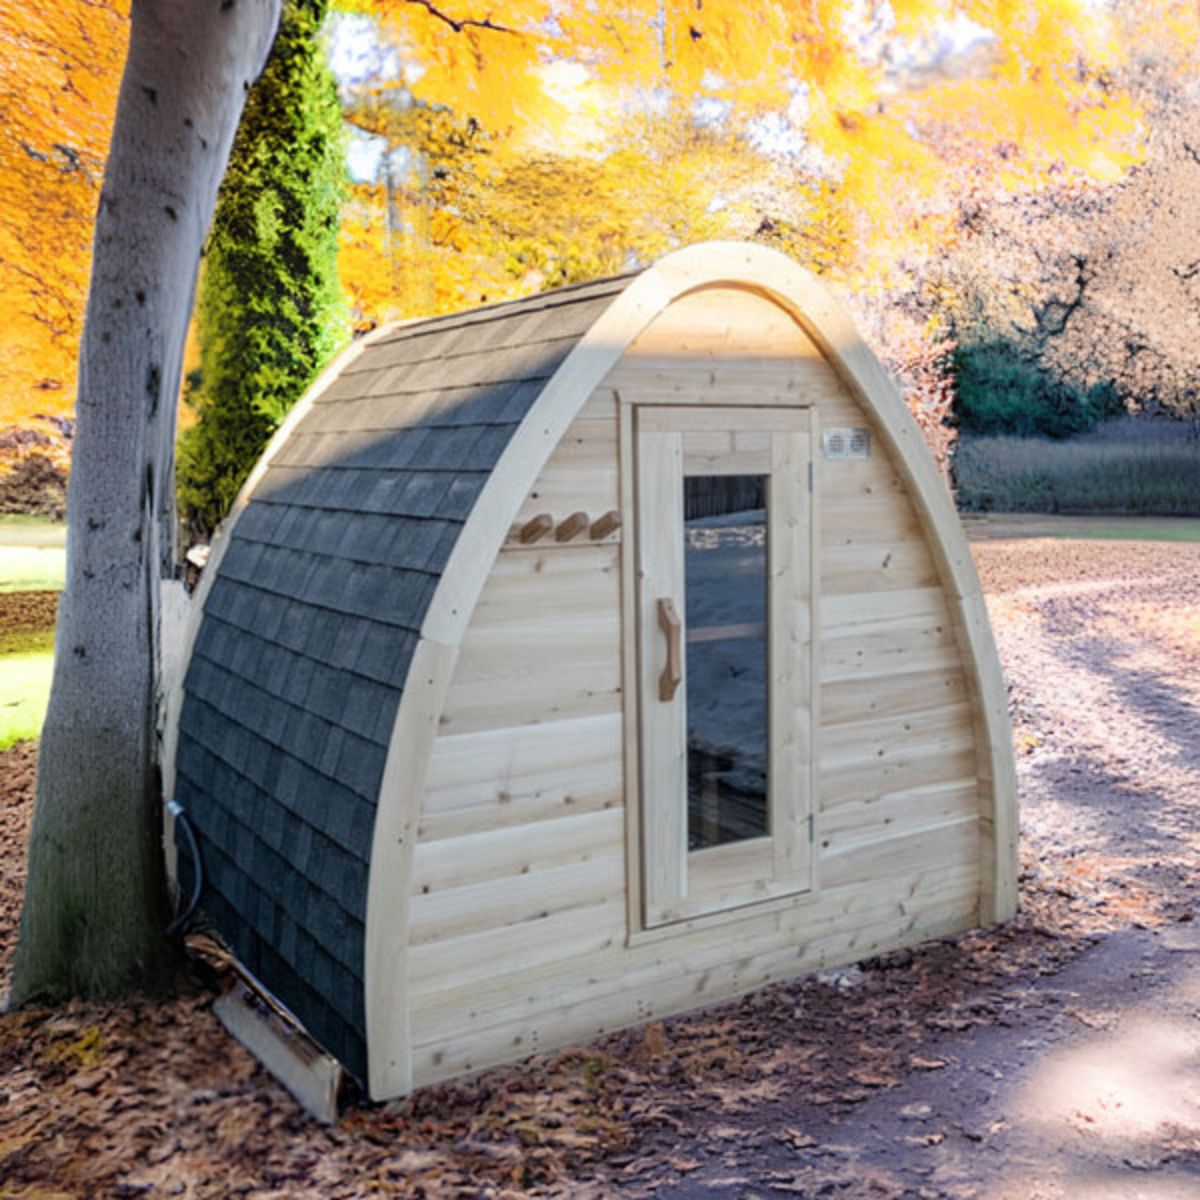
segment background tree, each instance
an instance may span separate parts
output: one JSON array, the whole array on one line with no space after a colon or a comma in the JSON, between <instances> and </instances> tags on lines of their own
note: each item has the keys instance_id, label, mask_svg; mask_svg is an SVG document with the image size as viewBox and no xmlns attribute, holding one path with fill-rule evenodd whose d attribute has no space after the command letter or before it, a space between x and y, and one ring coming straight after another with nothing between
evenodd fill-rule
<instances>
[{"instance_id":1,"label":"background tree","mask_svg":"<svg viewBox=\"0 0 1200 1200\"><path fill-rule=\"evenodd\" d=\"M5 399L5 419L15 421L38 410L71 415L77 343L87 279L92 222L116 99L117 85L126 42L128 2L98 3L42 6L0 3L0 205L0 292L5 318L0 337L0 393Z\"/></svg>"},{"instance_id":2,"label":"background tree","mask_svg":"<svg viewBox=\"0 0 1200 1200\"><path fill-rule=\"evenodd\" d=\"M86 290L92 226L127 36L128 0L32 6L0 1L0 196L0 395L0 509L62 510L70 441L64 436L74 411L76 360Z\"/></svg>"},{"instance_id":3,"label":"background tree","mask_svg":"<svg viewBox=\"0 0 1200 1200\"><path fill-rule=\"evenodd\" d=\"M757 153L745 138L699 121L681 104L667 116L631 116L618 143L598 149L577 136L557 148L489 130L472 116L463 117L443 106L430 106L403 95L364 105L351 100L346 110L356 129L371 133L385 143L379 181L355 184L343 229L342 272L359 322L367 326L395 316L429 315L625 271L651 261L673 247L715 237L750 238L765 224L788 250L807 257L809 246L786 241L803 217L804 199L786 168Z\"/></svg>"},{"instance_id":4,"label":"background tree","mask_svg":"<svg viewBox=\"0 0 1200 1200\"><path fill-rule=\"evenodd\" d=\"M342 278L364 325L390 314L442 311L563 277L561 272L626 265L694 236L761 236L823 271L873 331L901 310L912 315L906 338L928 339L925 274L964 237L959 215L1002 195L1031 195L1075 179L1090 187L1118 178L1140 159L1139 133L1164 110L1137 81L1148 49L1188 45L1196 15L1186 0L1109 7L1082 0L1031 0L999 7L991 0L915 0L847 6L839 0L761 4L752 23L732 0L634 0L619 7L513 0L501 15L468 1L337 0L386 44L379 71L348 103L352 123L370 102L443 115L442 125L475 129L485 171L474 184L448 140L418 135L392 141L395 188L383 174L362 181L346 213ZM38 411L42 399L72 409L70 366L84 278L89 205L65 202L84 177L70 165L79 159L97 179L124 32L121 0L93 0L34 15L0 3L0 77L6 116L0 236L11 233L12 251L0 255L6 312L34 314L57 347L51 370L33 332L10 325L0 339L0 414ZM496 197L502 177L593 176L596 163L625 174L581 198L582 220L538 245L537 204L522 215L514 201L486 238L477 219L484 190ZM688 138L737 147L719 158L745 175L761 172L758 188L731 200L706 150L683 162L679 142ZM34 276L7 270L13 264L56 270L73 260L76 281L61 305L44 301ZM680 218L689 196L671 193L672 218L652 226L666 179L707 188L707 207ZM590 218L616 185L630 200L606 222ZM5 388L4 363L27 373L16 388ZM499 243L510 228L523 244L511 257ZM1190 94L1185 52L1175 94ZM621 231L629 221L651 227L645 236ZM32 388L38 379L63 383L57 392ZM47 240L57 253L25 253Z\"/></svg>"},{"instance_id":5,"label":"background tree","mask_svg":"<svg viewBox=\"0 0 1200 1200\"><path fill-rule=\"evenodd\" d=\"M345 319L337 266L339 220L345 184L344 143L341 110L321 31L329 0L287 0L269 62L250 92L221 187L204 262L198 302L199 372L186 397L198 409L199 422L184 431L179 443L178 488L180 511L196 535L208 535L223 518L266 443L286 413L345 338Z\"/></svg>"},{"instance_id":6,"label":"background tree","mask_svg":"<svg viewBox=\"0 0 1200 1200\"><path fill-rule=\"evenodd\" d=\"M12 1002L77 994L98 996L154 985L166 962L163 931L167 913L160 828L161 806L155 751L159 580L171 556L175 508L172 465L180 365L200 252L246 93L265 60L278 19L278 0L214 0L182 4L172 0L134 0L128 51L95 230L93 263L80 360L76 435L68 505L67 580L59 608L55 670L49 709L42 734L27 883L12 979Z\"/></svg>"},{"instance_id":7,"label":"background tree","mask_svg":"<svg viewBox=\"0 0 1200 1200\"><path fill-rule=\"evenodd\" d=\"M370 7L382 53L345 94L348 119L385 145L375 177L357 185L345 228L344 271L360 324L443 311L633 267L679 245L714 236L768 241L822 274L853 310L872 344L901 379L914 414L943 462L952 441L954 323L939 309L927 279L964 238L959 215L982 197L1039 195L1050 182L1086 192L1120 178L1142 157L1142 99L1117 79L1127 62L1120 28L1108 12L1082 0L1035 0L1017 6L920 0L849 8L833 0L759 5L752 23L732 0L707 0L703 6L652 0L612 7L560 4L551 19L532 1L508 7L502 20L470 20L462 10L385 0ZM371 271L366 263L383 259L390 269Z\"/></svg>"},{"instance_id":8,"label":"background tree","mask_svg":"<svg viewBox=\"0 0 1200 1200\"><path fill-rule=\"evenodd\" d=\"M1125 11L1127 44L1139 47L1114 75L1112 84L1136 99L1146 116L1145 157L1117 180L1098 184L1049 176L1040 188L1019 193L979 195L963 207L956 245L930 264L923 285L958 342L960 407L965 423L986 432L1069 434L1128 407L1193 418L1200 417L1200 255L1197 251L1194 197L1200 187L1200 84L1195 65L1200 32L1192 6L1164 29L1148 25L1141 7Z\"/></svg>"}]
</instances>

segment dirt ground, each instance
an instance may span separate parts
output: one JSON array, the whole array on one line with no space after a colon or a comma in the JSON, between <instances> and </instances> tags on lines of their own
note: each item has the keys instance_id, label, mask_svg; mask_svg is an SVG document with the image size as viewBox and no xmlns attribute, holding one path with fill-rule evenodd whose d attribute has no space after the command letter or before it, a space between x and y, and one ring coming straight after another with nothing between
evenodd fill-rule
<instances>
[{"instance_id":1,"label":"dirt ground","mask_svg":"<svg viewBox=\"0 0 1200 1200\"><path fill-rule=\"evenodd\" d=\"M406 1103L383 1107L351 1104L336 1129L317 1128L215 1023L210 992L198 979L178 998L0 1016L0 1197L251 1197L468 1196L845 1197L858 1200L1194 1200L1200 1192L1200 781L1200 545L1022 539L975 546L1010 688L1022 800L1022 911L1015 922L760 992L740 1002L424 1092ZM34 754L24 746L0 758L0 972L12 952Z\"/></svg>"}]
</instances>

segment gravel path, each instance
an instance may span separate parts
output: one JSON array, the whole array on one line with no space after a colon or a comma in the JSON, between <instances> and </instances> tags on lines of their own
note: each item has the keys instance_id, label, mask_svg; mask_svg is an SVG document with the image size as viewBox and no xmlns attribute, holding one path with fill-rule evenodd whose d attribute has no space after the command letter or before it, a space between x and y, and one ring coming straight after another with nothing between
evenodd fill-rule
<instances>
[{"instance_id":1,"label":"gravel path","mask_svg":"<svg viewBox=\"0 0 1200 1200\"><path fill-rule=\"evenodd\" d=\"M979 543L974 548L1010 690L1022 807L1022 914L1013 933L1016 945L1032 935L1073 945L1069 962L1031 959L1010 968L1001 956L991 981L970 979L966 1006L991 1003L993 1017L966 1030L925 1041L897 1086L839 1113L799 1095L755 1115L751 1144L656 1195L677 1198L795 1195L912 1200L1195 1200L1200 1194L1200 922L1193 920L1200 887L1200 545L1026 539ZM842 980L849 997L872 984L869 972ZM950 991L965 963L951 954L944 965Z\"/></svg>"},{"instance_id":2,"label":"gravel path","mask_svg":"<svg viewBox=\"0 0 1200 1200\"><path fill-rule=\"evenodd\" d=\"M1108 882L1108 894L1095 897L1097 906L1135 918L1187 916L1196 900L1194 861L1200 833L1200 545L1032 540L975 547L1010 694L1019 762L1023 841L1042 871L1051 863L1054 871Z\"/></svg>"},{"instance_id":3,"label":"gravel path","mask_svg":"<svg viewBox=\"0 0 1200 1200\"><path fill-rule=\"evenodd\" d=\"M982 1180L976 1194L989 1197L1194 1200L1200 1191L1200 930L1193 921L1200 879L1200 547L1194 544L1065 542L1045 539L978 546L976 553L1012 698L1019 762L1023 844L1032 865L1027 886L1080 888L1094 909L1101 940L1050 989L1074 997L1076 1026L1054 1022L1030 1041L1001 1036L995 1049L1018 1085L1003 1092L997 1118L1006 1121L1004 1183Z\"/></svg>"}]
</instances>

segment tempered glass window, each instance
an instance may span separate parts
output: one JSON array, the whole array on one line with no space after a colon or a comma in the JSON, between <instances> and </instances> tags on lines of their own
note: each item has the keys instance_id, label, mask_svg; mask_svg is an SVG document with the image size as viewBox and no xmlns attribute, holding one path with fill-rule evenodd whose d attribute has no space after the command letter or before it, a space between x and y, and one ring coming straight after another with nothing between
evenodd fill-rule
<instances>
[{"instance_id":1,"label":"tempered glass window","mask_svg":"<svg viewBox=\"0 0 1200 1200\"><path fill-rule=\"evenodd\" d=\"M764 836L769 832L768 797L769 730L767 689L768 637L767 596L768 592L766 475L694 475L684 477L684 570L685 574L688 849L693 850Z\"/></svg>"}]
</instances>

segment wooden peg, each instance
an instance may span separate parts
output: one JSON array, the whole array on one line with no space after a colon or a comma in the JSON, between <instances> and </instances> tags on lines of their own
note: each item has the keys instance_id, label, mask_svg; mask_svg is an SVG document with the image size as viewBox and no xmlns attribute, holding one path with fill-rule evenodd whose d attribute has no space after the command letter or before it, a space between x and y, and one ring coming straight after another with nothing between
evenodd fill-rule
<instances>
[{"instance_id":1,"label":"wooden peg","mask_svg":"<svg viewBox=\"0 0 1200 1200\"><path fill-rule=\"evenodd\" d=\"M550 532L554 526L553 517L546 512L535 516L523 524L519 531L519 542L527 545L537 541Z\"/></svg>"},{"instance_id":2,"label":"wooden peg","mask_svg":"<svg viewBox=\"0 0 1200 1200\"><path fill-rule=\"evenodd\" d=\"M574 512L560 523L555 531L555 537L558 542L567 542L589 527L590 519L588 514L584 512Z\"/></svg>"},{"instance_id":3,"label":"wooden peg","mask_svg":"<svg viewBox=\"0 0 1200 1200\"><path fill-rule=\"evenodd\" d=\"M591 524L589 536L592 540L596 541L604 539L617 530L622 524L621 514L615 510L610 510Z\"/></svg>"}]
</instances>

